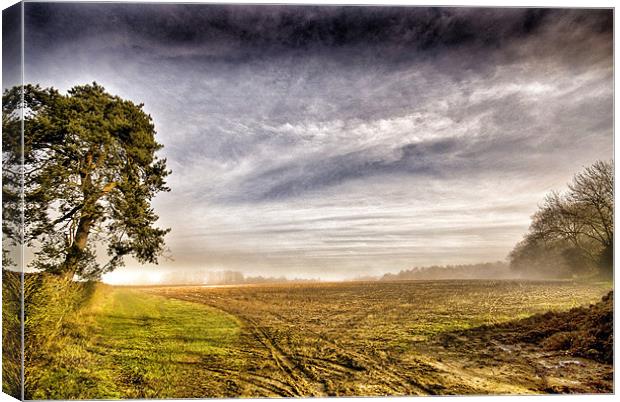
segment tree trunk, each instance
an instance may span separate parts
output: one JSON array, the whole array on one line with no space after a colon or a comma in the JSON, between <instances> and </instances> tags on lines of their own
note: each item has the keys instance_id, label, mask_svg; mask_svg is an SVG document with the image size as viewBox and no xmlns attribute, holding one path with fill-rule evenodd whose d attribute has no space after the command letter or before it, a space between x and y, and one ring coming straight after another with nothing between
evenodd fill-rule
<instances>
[{"instance_id":1,"label":"tree trunk","mask_svg":"<svg viewBox=\"0 0 620 402\"><path fill-rule=\"evenodd\" d=\"M82 216L79 221L77 231L73 242L68 251L61 270L62 274L72 278L77 273L79 261L82 257L83 252L86 247L88 238L89 232L94 221L90 217Z\"/></svg>"},{"instance_id":2,"label":"tree trunk","mask_svg":"<svg viewBox=\"0 0 620 402\"><path fill-rule=\"evenodd\" d=\"M612 242L606 245L602 251L599 260L599 273L602 278L607 279L613 279L613 256L614 252L613 247L613 239Z\"/></svg>"},{"instance_id":3,"label":"tree trunk","mask_svg":"<svg viewBox=\"0 0 620 402\"><path fill-rule=\"evenodd\" d=\"M92 195L90 170L92 163L93 155L92 148L86 154L84 160L80 163L81 167L80 169L81 187L84 201L82 210L75 235L73 239L73 243L69 246L65 260L61 267L61 274L71 279L77 273L79 262L82 257L83 252L86 247L90 229L93 223L92 219L89 215L92 205L89 201Z\"/></svg>"}]
</instances>

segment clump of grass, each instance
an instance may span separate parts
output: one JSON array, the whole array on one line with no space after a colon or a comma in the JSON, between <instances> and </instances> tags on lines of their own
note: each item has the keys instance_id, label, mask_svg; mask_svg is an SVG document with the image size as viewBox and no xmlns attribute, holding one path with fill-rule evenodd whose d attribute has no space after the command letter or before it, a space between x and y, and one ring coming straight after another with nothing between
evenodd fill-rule
<instances>
[{"instance_id":1,"label":"clump of grass","mask_svg":"<svg viewBox=\"0 0 620 402\"><path fill-rule=\"evenodd\" d=\"M71 278L45 274L31 274L25 276L24 293L25 323L24 323L25 337L28 343L38 349L49 349L53 347L57 337L62 335L69 317L88 303L95 290L96 284L92 282L73 282ZM27 344L25 352L30 352L29 348ZM26 359L30 359L28 353L26 353Z\"/></svg>"},{"instance_id":2,"label":"clump of grass","mask_svg":"<svg viewBox=\"0 0 620 402\"><path fill-rule=\"evenodd\" d=\"M2 379L2 391L7 394L19 399L21 398L21 286L21 273L10 271L3 269L2 272Z\"/></svg>"},{"instance_id":3,"label":"clump of grass","mask_svg":"<svg viewBox=\"0 0 620 402\"><path fill-rule=\"evenodd\" d=\"M75 398L87 398L92 387L103 391L110 388L111 382L107 380L105 375L98 375L99 358L88 351L87 345L88 333L80 334L80 330L88 332L89 321L82 321L81 312L89 308L95 295L103 285L91 282L74 282L68 278L43 274L31 274L25 276L24 293L25 320L24 324L25 342L24 346L25 358L25 376L24 393L26 399L64 399L68 394ZM111 392L101 392L106 397L116 397L117 393Z\"/></svg>"},{"instance_id":4,"label":"clump of grass","mask_svg":"<svg viewBox=\"0 0 620 402\"><path fill-rule=\"evenodd\" d=\"M59 351L65 344L67 338L66 334L71 316L84 306L93 294L95 287L95 283L76 283L67 278L43 274L25 274L22 279L21 273L3 270L3 391L17 398L21 398L21 372L22 346L21 342L22 326L21 320L22 296L24 305L24 375L25 379L24 390L24 397L28 399L42 397L41 393L33 393L32 389L37 389L45 368L54 359L58 360ZM65 367L73 367L70 363Z\"/></svg>"}]
</instances>

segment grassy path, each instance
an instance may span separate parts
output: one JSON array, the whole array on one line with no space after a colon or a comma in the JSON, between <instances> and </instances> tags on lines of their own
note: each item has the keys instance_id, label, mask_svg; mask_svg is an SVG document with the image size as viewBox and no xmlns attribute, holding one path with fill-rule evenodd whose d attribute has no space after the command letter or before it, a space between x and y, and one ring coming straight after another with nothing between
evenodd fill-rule
<instances>
[{"instance_id":1,"label":"grassy path","mask_svg":"<svg viewBox=\"0 0 620 402\"><path fill-rule=\"evenodd\" d=\"M229 369L242 363L235 360L231 347L239 335L239 326L235 318L225 313L203 305L163 298L125 289L114 289L97 314L96 321L98 336L95 340L95 350L106 356L116 374L119 391L123 397L140 398L222 396L227 394L221 381L216 381L199 367L206 363L212 364L216 360L221 360Z\"/></svg>"},{"instance_id":2,"label":"grassy path","mask_svg":"<svg viewBox=\"0 0 620 402\"><path fill-rule=\"evenodd\" d=\"M232 378L243 364L233 350L240 331L239 323L233 316L208 306L145 294L137 290L118 288L105 288L93 301L92 307L86 308L75 320L68 338L55 359L55 363L41 379L36 396L42 397L67 399L130 398L157 398L220 397L238 394L233 381L226 381L201 367L215 365L230 368ZM54 394L50 394L46 389L54 389ZM61 383L67 386L58 388Z\"/></svg>"}]
</instances>

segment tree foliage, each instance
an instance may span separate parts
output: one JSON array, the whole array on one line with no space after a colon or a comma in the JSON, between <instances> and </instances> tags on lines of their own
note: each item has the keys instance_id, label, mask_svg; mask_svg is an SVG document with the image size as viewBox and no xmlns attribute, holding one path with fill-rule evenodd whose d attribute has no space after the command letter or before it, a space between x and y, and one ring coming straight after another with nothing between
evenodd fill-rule
<instances>
[{"instance_id":1,"label":"tree foliage","mask_svg":"<svg viewBox=\"0 0 620 402\"><path fill-rule=\"evenodd\" d=\"M163 147L155 139L155 130L151 117L143 111L143 106L107 93L102 86L94 84L72 87L65 96L52 88L29 85L18 87L7 90L3 95L3 166L12 167L23 165L22 169L8 169L3 174L3 193L9 200L5 209L11 218L3 228L4 236L15 240L20 233L10 221L17 222L15 216L19 211L17 190L23 177L24 227L24 241L37 249L32 267L56 274L77 275L83 278L94 278L123 264L123 256L131 256L143 263L157 263L165 247L164 236L170 230L156 227L157 216L151 206L152 199L158 192L169 191L164 181L167 175L166 160L155 155ZM17 140L21 124L19 111L23 111L23 155ZM100 264L96 249L107 246L107 263Z\"/></svg>"},{"instance_id":2,"label":"tree foliage","mask_svg":"<svg viewBox=\"0 0 620 402\"><path fill-rule=\"evenodd\" d=\"M517 244L510 256L511 266L518 271L527 271L559 277L581 275L596 272L610 276L613 263L613 238L614 228L613 219L614 207L613 184L613 162L598 161L573 177L573 181L568 186L568 191L564 193L553 192L546 197L544 203L533 216L529 231L521 242Z\"/></svg>"}]
</instances>

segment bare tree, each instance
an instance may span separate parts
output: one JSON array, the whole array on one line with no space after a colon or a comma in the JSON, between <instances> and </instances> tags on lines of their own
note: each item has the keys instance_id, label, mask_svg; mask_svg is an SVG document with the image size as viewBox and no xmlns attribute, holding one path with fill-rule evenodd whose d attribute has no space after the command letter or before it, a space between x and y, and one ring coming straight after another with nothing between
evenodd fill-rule
<instances>
[{"instance_id":1,"label":"bare tree","mask_svg":"<svg viewBox=\"0 0 620 402\"><path fill-rule=\"evenodd\" d=\"M517 257L529 254L524 248L544 245L547 250L557 250L560 244L564 250L562 254L566 257L598 268L609 274L613 259L613 162L598 161L575 176L566 193L553 192L546 197L544 203L532 218L532 223L524 241L519 244L518 251L511 254L511 260L515 266L519 265L513 260Z\"/></svg>"}]
</instances>

